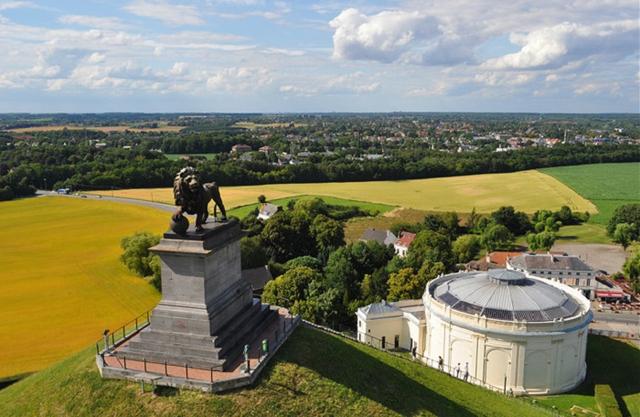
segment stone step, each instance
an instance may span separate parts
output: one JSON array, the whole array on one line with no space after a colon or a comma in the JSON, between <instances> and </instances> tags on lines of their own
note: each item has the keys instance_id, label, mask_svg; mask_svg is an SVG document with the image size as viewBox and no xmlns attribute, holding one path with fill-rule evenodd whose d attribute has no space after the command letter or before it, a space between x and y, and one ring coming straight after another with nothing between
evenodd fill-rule
<instances>
[{"instance_id":1,"label":"stone step","mask_svg":"<svg viewBox=\"0 0 640 417\"><path fill-rule=\"evenodd\" d=\"M243 353L244 349L244 345L253 341L254 341L254 345L250 347L253 353L259 347L255 343L262 343L256 339L267 326L271 325L273 321L277 319L278 315L276 311L270 310L267 306L266 313L261 321L257 322L253 328L242 337L237 340L236 344L225 349L220 353L220 357L226 359L223 369L228 371L228 367L232 366Z\"/></svg>"},{"instance_id":2,"label":"stone step","mask_svg":"<svg viewBox=\"0 0 640 417\"><path fill-rule=\"evenodd\" d=\"M220 359L220 354L221 348L213 346L213 344L201 345L172 344L168 344L160 342L154 342L135 340L131 340L128 346L128 350L132 352L140 351L165 352L169 355L174 356L199 356L216 359Z\"/></svg>"},{"instance_id":3,"label":"stone step","mask_svg":"<svg viewBox=\"0 0 640 417\"><path fill-rule=\"evenodd\" d=\"M221 348L220 355L223 356L230 349L242 341L244 341L243 345L247 343L247 335L251 334L257 327L262 328L265 321L269 318L270 311L269 306L261 305L257 313L252 315L239 326L225 336L226 337L219 342L217 337L216 340Z\"/></svg>"},{"instance_id":4,"label":"stone step","mask_svg":"<svg viewBox=\"0 0 640 417\"><path fill-rule=\"evenodd\" d=\"M218 359L204 356L194 355L170 355L164 352L160 352L144 350L129 351L128 349L123 349L116 353L117 357L122 359L124 356L128 360L136 360L162 364L166 362L168 365L183 366L186 364L191 368L211 369L219 371L224 370L226 359Z\"/></svg>"},{"instance_id":5,"label":"stone step","mask_svg":"<svg viewBox=\"0 0 640 417\"><path fill-rule=\"evenodd\" d=\"M213 345L214 337L209 335L202 335L182 333L175 333L155 330L149 327L140 332L138 336L140 341L149 342L166 343L164 344L205 345Z\"/></svg>"},{"instance_id":6,"label":"stone step","mask_svg":"<svg viewBox=\"0 0 640 417\"><path fill-rule=\"evenodd\" d=\"M263 306L258 299L253 299L250 307L242 311L235 316L222 328L214 335L214 344L217 346L225 345L228 340L238 336L238 332L241 331L241 328L259 318L259 315L262 314Z\"/></svg>"}]
</instances>

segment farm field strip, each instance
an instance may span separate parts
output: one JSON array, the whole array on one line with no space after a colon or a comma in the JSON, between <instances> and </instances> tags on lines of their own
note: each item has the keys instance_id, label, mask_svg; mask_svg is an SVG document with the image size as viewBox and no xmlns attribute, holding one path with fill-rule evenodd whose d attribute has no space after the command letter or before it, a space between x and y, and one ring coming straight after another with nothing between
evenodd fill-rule
<instances>
[{"instance_id":1,"label":"farm field strip","mask_svg":"<svg viewBox=\"0 0 640 417\"><path fill-rule=\"evenodd\" d=\"M0 321L0 377L38 370L86 346L98 338L104 329L113 329L154 306L159 299L159 294L150 284L129 272L119 260L121 238L137 231L150 231L156 233L165 229L167 221L166 214L157 210L125 204L56 197L41 197L0 203L3 214L0 224L0 266L0 314L5 320Z\"/></svg>"},{"instance_id":2,"label":"farm field strip","mask_svg":"<svg viewBox=\"0 0 640 417\"><path fill-rule=\"evenodd\" d=\"M184 129L184 126L173 126L160 124L157 128L146 127L138 128L124 125L102 126L91 126L69 125L56 125L36 126L21 128L9 129L10 132L21 133L29 133L49 131L60 131L65 129L70 130L90 130L99 131L107 133L112 132L122 132L126 131L137 132L178 132Z\"/></svg>"},{"instance_id":3,"label":"farm field strip","mask_svg":"<svg viewBox=\"0 0 640 417\"><path fill-rule=\"evenodd\" d=\"M306 183L221 187L221 193L227 207L231 208L254 203L259 195L264 194L268 200L272 200L301 195L314 195L369 202L428 211L457 211L461 213L471 212L474 208L479 212L485 213L490 212L504 205L512 205L518 209L531 213L541 209L557 209L564 205L570 206L572 210L596 212L596 207L590 202L556 179L540 172L532 170L502 174L491 174L411 180L329 183ZM141 199L172 203L172 190L168 187L154 189L135 189L92 192L98 194Z\"/></svg>"}]
</instances>

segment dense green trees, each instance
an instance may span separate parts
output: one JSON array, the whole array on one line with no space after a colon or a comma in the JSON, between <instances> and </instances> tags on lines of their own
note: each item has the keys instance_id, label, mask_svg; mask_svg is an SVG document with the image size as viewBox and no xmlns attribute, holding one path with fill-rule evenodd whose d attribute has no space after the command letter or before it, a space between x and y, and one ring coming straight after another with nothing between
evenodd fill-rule
<instances>
[{"instance_id":1,"label":"dense green trees","mask_svg":"<svg viewBox=\"0 0 640 417\"><path fill-rule=\"evenodd\" d=\"M497 250L509 250L514 242L514 236L508 228L501 224L494 224L487 227L481 237L481 241L484 248L489 252Z\"/></svg>"},{"instance_id":2,"label":"dense green trees","mask_svg":"<svg viewBox=\"0 0 640 417\"><path fill-rule=\"evenodd\" d=\"M549 251L552 247L556 240L556 236L554 232L550 231L543 231L539 233L531 233L527 235L527 241L529 248L534 251L540 250Z\"/></svg>"},{"instance_id":3,"label":"dense green trees","mask_svg":"<svg viewBox=\"0 0 640 417\"><path fill-rule=\"evenodd\" d=\"M142 277L151 277L151 283L159 290L161 286L160 273L160 261L158 257L150 252L149 248L159 243L160 237L147 232L140 232L128 237L123 238L121 242L121 247L123 250L121 257L121 261L126 265L129 270Z\"/></svg>"},{"instance_id":4,"label":"dense green trees","mask_svg":"<svg viewBox=\"0 0 640 417\"><path fill-rule=\"evenodd\" d=\"M627 244L632 241L636 241L640 240L640 204L627 204L617 207L607 226L607 234L621 243L627 240ZM621 224L625 224L628 226L617 227ZM618 238L614 235L618 232Z\"/></svg>"},{"instance_id":5,"label":"dense green trees","mask_svg":"<svg viewBox=\"0 0 640 417\"><path fill-rule=\"evenodd\" d=\"M292 143L282 136L267 138L236 129L196 133L189 131L181 133L129 133L108 134L92 131L40 132L27 141L18 140L9 135L0 139L0 189L10 189L14 196L28 195L38 188L70 187L75 190L94 189L162 187L169 185L176 171L187 164L196 164L206 181L214 180L221 185L241 185L270 183L389 180L503 172L551 166L605 162L640 161L640 148L629 145L586 146L582 145L558 145L551 149L531 147L515 152L493 153L491 148L476 152L452 153L429 149L420 141L408 139L401 143L385 144L385 151L389 157L372 160L353 158L367 152L380 153L379 144L355 140L350 134L358 130L355 126L343 139L324 141L322 145L312 142L306 147L318 152L305 161L298 160L296 164L271 164L259 152L253 161L236 160L229 152L234 143L247 143L255 149L267 143L280 151L289 151ZM167 159L160 150L166 153L211 153L209 159L188 161ZM95 141L102 141L107 146L95 148ZM12 195L5 190L0 197L7 198Z\"/></svg>"},{"instance_id":6,"label":"dense green trees","mask_svg":"<svg viewBox=\"0 0 640 417\"><path fill-rule=\"evenodd\" d=\"M454 242L452 248L454 254L458 263L465 263L470 261L476 257L479 253L481 249L481 239L477 235L470 234L466 235L463 235L457 238Z\"/></svg>"}]
</instances>

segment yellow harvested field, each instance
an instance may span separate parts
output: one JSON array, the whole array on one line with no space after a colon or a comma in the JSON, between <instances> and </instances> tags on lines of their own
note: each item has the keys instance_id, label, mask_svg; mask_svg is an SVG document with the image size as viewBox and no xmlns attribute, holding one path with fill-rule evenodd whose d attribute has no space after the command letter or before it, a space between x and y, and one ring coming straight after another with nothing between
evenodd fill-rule
<instances>
[{"instance_id":1,"label":"yellow harvested field","mask_svg":"<svg viewBox=\"0 0 640 417\"><path fill-rule=\"evenodd\" d=\"M160 124L158 128L138 128L120 125L108 126L90 126L68 125L35 126L31 127L11 129L8 131L19 133L28 133L48 131L58 131L66 129L69 130L93 130L107 133L112 132L122 132L126 131L135 132L177 132L185 128L182 126L172 126Z\"/></svg>"},{"instance_id":2,"label":"yellow harvested field","mask_svg":"<svg viewBox=\"0 0 640 417\"><path fill-rule=\"evenodd\" d=\"M100 337L104 329L115 329L140 314L154 307L159 299L159 293L143 279L130 273L119 260L121 238L137 231L148 231L159 234L167 228L167 214L156 210L132 205L59 197L39 197L0 203L3 215L0 219L0 318L0 378L21 373L39 370L87 346Z\"/></svg>"},{"instance_id":3,"label":"yellow harvested field","mask_svg":"<svg viewBox=\"0 0 640 417\"><path fill-rule=\"evenodd\" d=\"M413 180L300 184L276 184L253 186L221 187L221 193L227 207L231 208L256 202L259 195L263 194L270 200L298 195L308 195L329 196L347 199L371 202L428 211L457 211L461 213L469 212L474 208L479 212L490 212L503 205L511 205L530 214L540 209L557 209L566 204L574 210L596 213L597 209L592 203L579 195L562 183L552 177L535 170L512 173L463 176ZM143 189L94 192L98 194L119 196L172 203L172 190L167 189Z\"/></svg>"}]
</instances>

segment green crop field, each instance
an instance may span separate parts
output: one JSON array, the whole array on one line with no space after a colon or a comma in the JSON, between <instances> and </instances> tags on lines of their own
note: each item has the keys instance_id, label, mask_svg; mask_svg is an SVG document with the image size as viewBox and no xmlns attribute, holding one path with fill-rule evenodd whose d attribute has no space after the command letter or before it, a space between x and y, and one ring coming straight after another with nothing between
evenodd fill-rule
<instances>
[{"instance_id":1,"label":"green crop field","mask_svg":"<svg viewBox=\"0 0 640 417\"><path fill-rule=\"evenodd\" d=\"M119 260L121 238L136 231L163 232L167 223L167 215L157 210L125 204L57 197L41 197L0 203L0 241L2 245L0 252L0 318L0 378L41 369L85 347L100 336L105 328L113 329L154 306L160 298L158 292L144 280L129 273Z\"/></svg>"},{"instance_id":2,"label":"green crop field","mask_svg":"<svg viewBox=\"0 0 640 417\"><path fill-rule=\"evenodd\" d=\"M185 156L190 156L203 157L207 159L208 160L213 159L213 157L217 154L213 153L197 153L193 154L165 154L165 155L168 159L173 161L178 160L182 157Z\"/></svg>"},{"instance_id":3,"label":"green crop field","mask_svg":"<svg viewBox=\"0 0 640 417\"><path fill-rule=\"evenodd\" d=\"M314 195L369 202L428 211L457 211L461 213L469 213L474 207L478 212L485 213L490 212L504 205L511 205L528 213L532 213L540 209L557 209L564 205L570 206L573 210L596 212L595 206L559 181L548 175L535 171L523 171L514 173L465 176L412 180L299 184L277 184L249 186L222 187L221 192L225 205L231 208L255 203L261 193L271 200L302 195ZM119 196L172 203L172 191L168 188L161 189L141 189L106 191L95 191L99 194Z\"/></svg>"},{"instance_id":4,"label":"green crop field","mask_svg":"<svg viewBox=\"0 0 640 417\"><path fill-rule=\"evenodd\" d=\"M598 214L592 217L591 222L598 224L606 224L611 217L616 207L629 203L640 203L640 163L608 163L604 164L597 164L549 168L540 171L552 176L565 184L582 196L595 204L598 209Z\"/></svg>"},{"instance_id":5,"label":"green crop field","mask_svg":"<svg viewBox=\"0 0 640 417\"><path fill-rule=\"evenodd\" d=\"M477 416L512 417L516 409L519 417L549 416L553 414L524 400L512 399L464 382L435 370L366 346L306 328L299 328L268 366L254 387L221 394L207 394L198 392L163 390L157 397L150 393L142 394L138 384L125 381L101 380L95 365L94 351L89 349L0 391L0 417L31 415L54 416L172 416L206 417L221 416L329 416L333 417L382 416L421 416L466 417Z\"/></svg>"}]
</instances>

